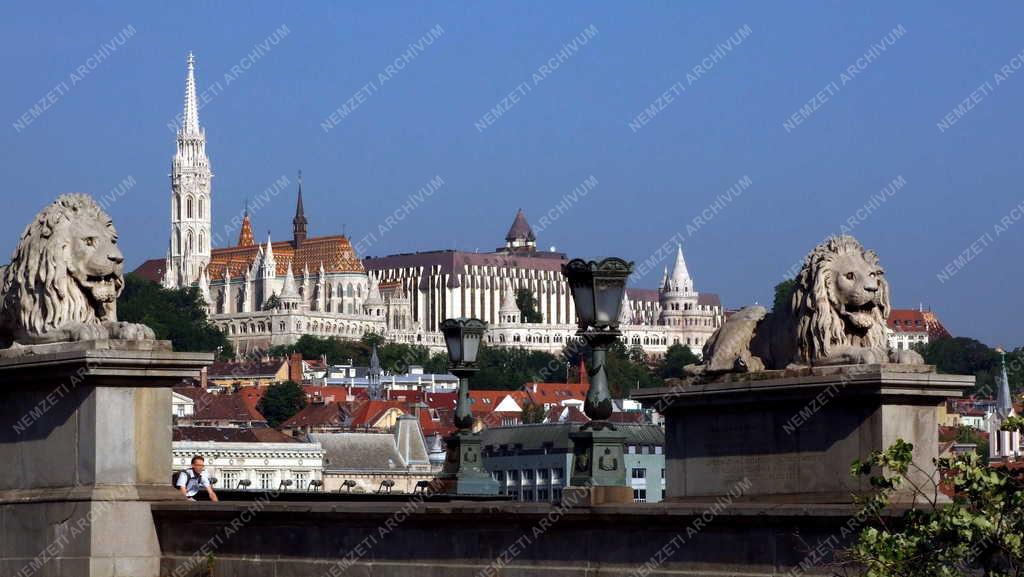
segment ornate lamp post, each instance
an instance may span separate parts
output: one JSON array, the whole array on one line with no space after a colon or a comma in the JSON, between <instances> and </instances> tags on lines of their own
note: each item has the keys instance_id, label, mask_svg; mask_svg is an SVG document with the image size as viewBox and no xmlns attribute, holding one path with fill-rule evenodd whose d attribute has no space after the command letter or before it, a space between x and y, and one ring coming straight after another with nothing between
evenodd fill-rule
<instances>
[{"instance_id":1,"label":"ornate lamp post","mask_svg":"<svg viewBox=\"0 0 1024 577\"><path fill-rule=\"evenodd\" d=\"M463 495L498 495L498 484L483 467L480 435L472 432L473 420L468 397L468 379L476 370L476 357L488 324L478 319L461 318L444 320L440 327L448 349L450 372L459 379L459 390L454 422L458 430L445 439L447 456L441 472L438 478L445 492Z\"/></svg>"},{"instance_id":2,"label":"ornate lamp post","mask_svg":"<svg viewBox=\"0 0 1024 577\"><path fill-rule=\"evenodd\" d=\"M562 269L574 299L579 329L577 333L588 345L592 352L588 372L590 384L584 405L584 413L592 420L570 435L574 444L574 462L570 480L571 486L584 486L602 494L594 496L601 501L632 501L632 490L627 486L623 456L624 437L607 419L612 415L612 403L605 366L607 349L620 336L619 319L627 280L632 271L632 263L614 257L596 261L573 260L563 265Z\"/></svg>"}]
</instances>

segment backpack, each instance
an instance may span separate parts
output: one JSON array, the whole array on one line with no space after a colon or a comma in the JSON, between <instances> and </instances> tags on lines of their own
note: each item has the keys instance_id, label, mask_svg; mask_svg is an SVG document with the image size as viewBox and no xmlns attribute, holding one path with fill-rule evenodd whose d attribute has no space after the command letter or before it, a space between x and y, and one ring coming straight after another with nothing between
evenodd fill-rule
<instances>
[{"instance_id":1,"label":"backpack","mask_svg":"<svg viewBox=\"0 0 1024 577\"><path fill-rule=\"evenodd\" d=\"M173 488L178 489L178 481L180 477L183 473L187 475L186 485L187 485L187 481L195 477L195 476L191 468L184 471L179 471L172 473L171 484Z\"/></svg>"}]
</instances>

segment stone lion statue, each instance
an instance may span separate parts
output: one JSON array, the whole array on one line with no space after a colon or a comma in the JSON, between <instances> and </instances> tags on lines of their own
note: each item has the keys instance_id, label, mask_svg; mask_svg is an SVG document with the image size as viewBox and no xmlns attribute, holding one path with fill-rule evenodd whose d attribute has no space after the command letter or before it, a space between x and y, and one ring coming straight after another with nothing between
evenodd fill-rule
<instances>
[{"instance_id":1,"label":"stone lion statue","mask_svg":"<svg viewBox=\"0 0 1024 577\"><path fill-rule=\"evenodd\" d=\"M762 306L747 307L736 313L710 337L704 348L704 363L687 367L687 372L692 375L732 372L751 372L800 366L887 363L924 364L921 356L915 351L890 349L886 332L886 322L890 309L889 287L876 254L866 249L852 236L840 236L827 239L809 254L796 278L788 310L770 313Z\"/></svg>"},{"instance_id":2,"label":"stone lion statue","mask_svg":"<svg viewBox=\"0 0 1024 577\"><path fill-rule=\"evenodd\" d=\"M0 306L0 347L105 339L148 340L155 338L152 330L143 325L116 321L116 301L123 288L123 256L117 245L117 233L110 218L90 196L83 194L65 194L41 211L25 229L9 264L3 272L2 299Z\"/></svg>"}]
</instances>

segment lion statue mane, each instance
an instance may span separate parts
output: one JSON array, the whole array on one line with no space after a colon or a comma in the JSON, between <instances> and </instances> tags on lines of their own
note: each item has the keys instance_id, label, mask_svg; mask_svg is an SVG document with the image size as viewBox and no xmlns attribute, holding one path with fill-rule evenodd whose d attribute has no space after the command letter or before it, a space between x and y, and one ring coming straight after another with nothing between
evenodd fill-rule
<instances>
[{"instance_id":1,"label":"lion statue mane","mask_svg":"<svg viewBox=\"0 0 1024 577\"><path fill-rule=\"evenodd\" d=\"M762 306L747 307L736 313L710 337L704 348L704 363L687 367L690 375L731 372L747 372L805 366L887 363L924 364L921 356L914 351L889 349L886 323L890 310L890 289L875 251L866 250L852 235L828 238L809 254L795 279L788 308L770 313Z\"/></svg>"},{"instance_id":2,"label":"lion statue mane","mask_svg":"<svg viewBox=\"0 0 1024 577\"><path fill-rule=\"evenodd\" d=\"M123 288L123 256L117 245L117 233L110 218L92 198L85 194L65 194L43 209L25 229L8 265L3 271L2 298L0 305L0 347L105 339L154 340L154 332L145 325L116 321L116 301Z\"/></svg>"}]
</instances>

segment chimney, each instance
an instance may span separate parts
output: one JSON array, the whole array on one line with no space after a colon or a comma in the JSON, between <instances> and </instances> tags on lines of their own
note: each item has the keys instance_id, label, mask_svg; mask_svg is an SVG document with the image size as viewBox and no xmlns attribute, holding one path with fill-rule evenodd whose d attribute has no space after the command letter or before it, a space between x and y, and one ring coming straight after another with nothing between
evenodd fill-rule
<instances>
[{"instance_id":1,"label":"chimney","mask_svg":"<svg viewBox=\"0 0 1024 577\"><path fill-rule=\"evenodd\" d=\"M208 369L205 365L200 372L200 383L201 389L205 391L207 387L208 377Z\"/></svg>"},{"instance_id":2,"label":"chimney","mask_svg":"<svg viewBox=\"0 0 1024 577\"><path fill-rule=\"evenodd\" d=\"M302 363L303 361L301 353L297 352L293 352L290 356L288 362L289 366L288 368L289 380L301 384L303 379Z\"/></svg>"}]
</instances>

